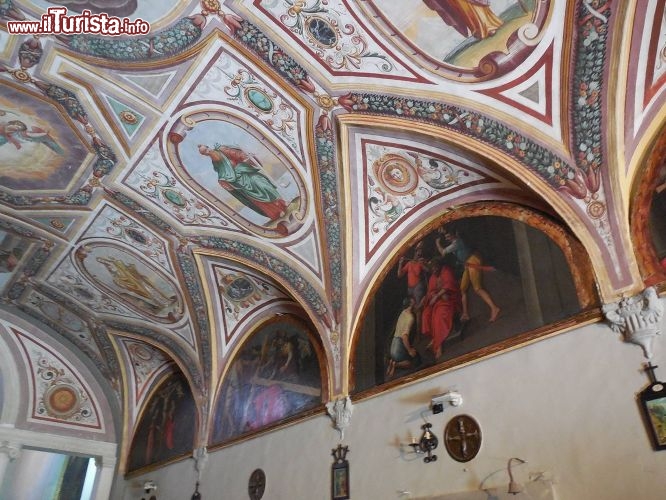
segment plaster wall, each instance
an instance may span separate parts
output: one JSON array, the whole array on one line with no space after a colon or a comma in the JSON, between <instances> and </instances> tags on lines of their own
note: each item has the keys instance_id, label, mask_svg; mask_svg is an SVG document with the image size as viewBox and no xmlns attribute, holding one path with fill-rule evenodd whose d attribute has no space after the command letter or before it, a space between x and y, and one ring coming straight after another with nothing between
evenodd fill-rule
<instances>
[{"instance_id":1,"label":"plaster wall","mask_svg":"<svg viewBox=\"0 0 666 500\"><path fill-rule=\"evenodd\" d=\"M649 383L641 368L644 361L640 347L624 343L608 327L595 323L363 401L356 402L351 424L342 443L349 446L351 498L359 500L417 498L429 495L477 490L483 482L484 487L507 486L506 464L509 457L519 457L529 463L513 467L516 480L524 482L541 472L553 480L556 499L565 500L590 500L663 499L666 488L666 452L653 452L634 397ZM199 489L204 499L246 499L248 478L255 468L263 468L267 477L265 500L329 500L331 451L340 442L327 417L320 415L298 424L210 454ZM116 483L115 498L140 499L143 492L135 487L150 478L158 484L157 499L191 498L195 480L193 460L185 460L144 476ZM455 388L465 398L461 407L449 407L440 415L426 413L440 440L437 461L429 464L400 454L399 443L420 435L421 413L427 410L431 396ZM443 429L452 416L462 413L472 415L481 425L484 441L478 457L465 464L451 460L442 445ZM666 380L666 346L663 338L656 339L653 363L665 367L657 370L657 377ZM407 491L412 494L400 496L399 491Z\"/></svg>"}]
</instances>

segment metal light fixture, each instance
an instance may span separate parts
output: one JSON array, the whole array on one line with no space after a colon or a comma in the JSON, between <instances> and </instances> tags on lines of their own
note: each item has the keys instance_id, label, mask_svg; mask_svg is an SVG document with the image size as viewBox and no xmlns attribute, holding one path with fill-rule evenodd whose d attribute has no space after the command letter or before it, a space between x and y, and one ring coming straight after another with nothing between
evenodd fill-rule
<instances>
[{"instance_id":1,"label":"metal light fixture","mask_svg":"<svg viewBox=\"0 0 666 500\"><path fill-rule=\"evenodd\" d=\"M191 497L191 500L201 500L202 498L202 497L199 491L198 492L199 482L197 481L195 486L195 490Z\"/></svg>"},{"instance_id":2,"label":"metal light fixture","mask_svg":"<svg viewBox=\"0 0 666 500\"><path fill-rule=\"evenodd\" d=\"M428 455L422 460L426 463L437 461L437 456L431 452L438 447L438 439L431 431L432 424L428 423L422 424L423 433L418 443L414 438L410 445L413 449L413 452L417 454L424 453Z\"/></svg>"}]
</instances>

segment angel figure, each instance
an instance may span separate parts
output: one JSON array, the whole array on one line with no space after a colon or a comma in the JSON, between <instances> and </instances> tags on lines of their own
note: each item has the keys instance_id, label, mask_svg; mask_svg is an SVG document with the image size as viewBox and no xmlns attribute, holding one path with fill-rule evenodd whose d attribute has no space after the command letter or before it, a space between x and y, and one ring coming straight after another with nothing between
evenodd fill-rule
<instances>
[{"instance_id":1,"label":"angel figure","mask_svg":"<svg viewBox=\"0 0 666 500\"><path fill-rule=\"evenodd\" d=\"M20 150L23 142L34 142L43 144L59 155L63 155L64 151L61 147L47 131L41 128L34 126L28 132L28 127L23 121L17 120L11 120L6 122L0 122L0 147L8 143L13 144L17 150Z\"/></svg>"}]
</instances>

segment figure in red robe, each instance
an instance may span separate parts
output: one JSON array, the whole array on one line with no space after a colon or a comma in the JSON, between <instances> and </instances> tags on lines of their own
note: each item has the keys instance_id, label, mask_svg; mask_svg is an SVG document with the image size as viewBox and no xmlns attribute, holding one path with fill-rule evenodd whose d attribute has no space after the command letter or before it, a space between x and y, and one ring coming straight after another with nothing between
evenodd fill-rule
<instances>
[{"instance_id":1,"label":"figure in red robe","mask_svg":"<svg viewBox=\"0 0 666 500\"><path fill-rule=\"evenodd\" d=\"M449 266L445 265L438 259L433 259L431 266L431 273L425 298L423 303L422 320L422 334L431 337L431 348L437 360L440 356L442 344L451 332L455 315L459 312L461 300L459 286L453 271Z\"/></svg>"}]
</instances>

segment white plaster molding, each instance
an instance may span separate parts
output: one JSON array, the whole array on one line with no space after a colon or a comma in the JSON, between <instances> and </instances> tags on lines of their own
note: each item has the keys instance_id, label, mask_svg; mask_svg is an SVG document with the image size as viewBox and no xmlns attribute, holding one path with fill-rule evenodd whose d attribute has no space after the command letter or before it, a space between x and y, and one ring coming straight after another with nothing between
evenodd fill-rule
<instances>
[{"instance_id":1,"label":"white plaster molding","mask_svg":"<svg viewBox=\"0 0 666 500\"><path fill-rule=\"evenodd\" d=\"M67 453L73 453L97 457L101 457L104 467L112 463L115 467L115 463L117 456L117 444L115 443L85 439L69 436L65 436L19 429L9 426L0 426L0 441L7 441L16 443L20 443L24 447L33 447L47 450L60 451Z\"/></svg>"},{"instance_id":2,"label":"white plaster molding","mask_svg":"<svg viewBox=\"0 0 666 500\"><path fill-rule=\"evenodd\" d=\"M19 366L12 355L12 351L3 337L4 333L0 337L0 371L2 375L0 378L0 384L2 384L2 402L0 410L0 423L5 424L16 424L19 413L19 408L22 395L22 391L25 391L25 386L21 379L21 376L25 377L24 370L19 371ZM4 330L3 325L0 325L0 330Z\"/></svg>"},{"instance_id":3,"label":"white plaster molding","mask_svg":"<svg viewBox=\"0 0 666 500\"><path fill-rule=\"evenodd\" d=\"M206 467L209 459L209 455L206 447L200 447L193 450L194 467L197 475L197 483L201 482L201 475L203 471Z\"/></svg>"},{"instance_id":4,"label":"white plaster molding","mask_svg":"<svg viewBox=\"0 0 666 500\"><path fill-rule=\"evenodd\" d=\"M21 445L15 443L7 440L0 441L0 454L4 454L8 457L10 461L16 460L20 455L21 451Z\"/></svg>"},{"instance_id":5,"label":"white plaster molding","mask_svg":"<svg viewBox=\"0 0 666 500\"><path fill-rule=\"evenodd\" d=\"M650 359L652 355L652 346L654 338L662 332L660 323L663 315L663 305L653 287L649 287L639 294L630 297L626 297L617 302L603 305L602 310L612 330L623 335L625 341L639 345L643 350L645 357Z\"/></svg>"},{"instance_id":6,"label":"white plaster molding","mask_svg":"<svg viewBox=\"0 0 666 500\"><path fill-rule=\"evenodd\" d=\"M350 425L353 412L353 405L350 397L346 396L345 398L339 398L333 402L333 401L327 403L326 407L329 415L332 419L334 423L334 427L340 432L340 440L344 439L344 429Z\"/></svg>"}]
</instances>

